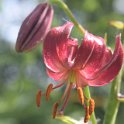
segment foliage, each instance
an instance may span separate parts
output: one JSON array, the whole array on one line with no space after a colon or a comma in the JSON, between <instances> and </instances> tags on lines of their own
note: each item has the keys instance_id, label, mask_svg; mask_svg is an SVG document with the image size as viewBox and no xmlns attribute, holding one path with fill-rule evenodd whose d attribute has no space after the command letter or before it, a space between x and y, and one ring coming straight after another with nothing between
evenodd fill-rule
<instances>
[{"instance_id":1,"label":"foliage","mask_svg":"<svg viewBox=\"0 0 124 124\"><path fill-rule=\"evenodd\" d=\"M7 42L3 39L0 39L0 124L40 124L61 124L63 123L57 120L53 120L51 116L52 108L53 101L57 100L58 95L62 95L63 89L52 94L49 103L43 100L40 109L37 108L35 102L35 96L38 89L42 89L45 90L47 84L53 82L53 80L49 79L47 76L42 58L41 51L42 46L38 47L30 53L22 54L17 54L12 43ZM65 1L72 11L79 22L91 32L97 35L101 35L103 38L105 31L108 35L108 40L107 44L111 46L115 43L114 39L116 34L122 31L110 26L109 23L110 20L124 20L124 16L116 11L113 5L113 0L76 0L72 2L71 0L67 0ZM98 88L91 88L92 95L96 102L96 115L99 120L100 118L100 123L102 123L105 111L106 102L108 98L108 95L110 91L110 85ZM80 120L84 112L82 108L78 103L77 94L74 92L69 104L65 112L78 120ZM55 10L55 14L53 26L66 22L63 20L69 20L62 11L58 7L54 6ZM117 119L117 124L123 124L124 118L123 119L124 111L124 104L121 103ZM75 28L72 33L72 35L80 39L82 39L81 35L76 33L77 29ZM124 75L123 73L122 87L121 89L124 94ZM0 11L2 11L1 7ZM62 18L64 15L64 19Z\"/></svg>"}]
</instances>

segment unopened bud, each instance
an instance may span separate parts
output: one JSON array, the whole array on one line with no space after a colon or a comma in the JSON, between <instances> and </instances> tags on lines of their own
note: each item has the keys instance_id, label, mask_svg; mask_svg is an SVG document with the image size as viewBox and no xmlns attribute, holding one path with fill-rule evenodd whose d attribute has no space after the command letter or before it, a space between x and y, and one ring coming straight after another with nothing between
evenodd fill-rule
<instances>
[{"instance_id":1,"label":"unopened bud","mask_svg":"<svg viewBox=\"0 0 124 124\"><path fill-rule=\"evenodd\" d=\"M43 40L47 33L50 28L53 16L53 10L51 6L47 3L43 3L42 5L42 3L38 5L26 18L23 22L21 26L20 30L18 34L16 45L16 50L17 52L21 52L30 50L36 46L37 44Z\"/></svg>"}]
</instances>

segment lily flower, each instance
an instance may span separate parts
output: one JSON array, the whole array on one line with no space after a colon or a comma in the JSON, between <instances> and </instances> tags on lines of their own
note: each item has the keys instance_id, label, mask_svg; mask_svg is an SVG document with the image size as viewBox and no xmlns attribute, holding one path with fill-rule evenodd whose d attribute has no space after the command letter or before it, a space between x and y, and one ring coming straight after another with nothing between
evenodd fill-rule
<instances>
[{"instance_id":1,"label":"lily flower","mask_svg":"<svg viewBox=\"0 0 124 124\"><path fill-rule=\"evenodd\" d=\"M16 50L17 52L21 52L30 50L35 47L38 43L42 42L42 41L45 37L50 28L53 17L53 8L47 3L42 3L37 6L36 7L25 19L22 24L20 30L18 34L16 45Z\"/></svg>"},{"instance_id":2,"label":"lily flower","mask_svg":"<svg viewBox=\"0 0 124 124\"><path fill-rule=\"evenodd\" d=\"M71 22L68 22L62 26L56 27L50 30L47 35L44 42L43 51L44 62L46 66L46 70L49 77L60 83L55 86L52 84L49 85L47 89L45 94L47 99L49 98L51 91L64 85L66 85L66 87L65 91L62 96L61 99L56 102L53 107L53 118L55 118L56 114L63 114L66 105L67 105L72 89L76 88L79 96L79 99L82 105L84 105L85 111L86 111L85 116L84 122L87 122L89 120L90 116L94 110L94 108L95 104L93 99L89 100L89 105L85 105L85 101L88 100L84 95L83 94L83 88L86 86L101 86L105 85L109 83L116 77L120 70L122 66L124 54L122 45L120 35L116 35L116 42L114 52L110 51L112 50L106 46L104 39L98 36L96 36L92 34L87 31L85 32L84 37L80 46L78 48L78 40L75 38L71 38L70 35L73 25ZM62 104L60 109L58 111L58 108L60 104Z\"/></svg>"}]
</instances>

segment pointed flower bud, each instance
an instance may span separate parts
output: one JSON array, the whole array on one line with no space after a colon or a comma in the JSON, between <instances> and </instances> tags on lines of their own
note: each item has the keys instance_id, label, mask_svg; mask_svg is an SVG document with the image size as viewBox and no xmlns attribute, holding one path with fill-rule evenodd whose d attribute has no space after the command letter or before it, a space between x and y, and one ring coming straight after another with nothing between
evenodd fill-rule
<instances>
[{"instance_id":1,"label":"pointed flower bud","mask_svg":"<svg viewBox=\"0 0 124 124\"><path fill-rule=\"evenodd\" d=\"M47 3L42 3L37 6L36 7L26 18L23 22L21 26L20 30L18 34L16 45L16 50L17 52L21 52L30 50L35 47L38 43L42 41L50 28L53 17L53 8Z\"/></svg>"}]
</instances>

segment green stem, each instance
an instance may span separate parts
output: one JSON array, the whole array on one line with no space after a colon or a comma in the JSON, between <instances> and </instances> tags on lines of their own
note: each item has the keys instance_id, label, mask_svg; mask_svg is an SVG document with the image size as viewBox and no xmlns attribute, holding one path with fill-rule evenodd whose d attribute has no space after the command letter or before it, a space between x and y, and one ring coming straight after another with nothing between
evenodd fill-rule
<instances>
[{"instance_id":1,"label":"green stem","mask_svg":"<svg viewBox=\"0 0 124 124\"><path fill-rule=\"evenodd\" d=\"M50 0L50 2L54 4L55 3L56 4L61 8L62 8L67 15L74 24L79 30L81 34L84 34L85 30L77 21L68 7L62 0Z\"/></svg>"},{"instance_id":2,"label":"green stem","mask_svg":"<svg viewBox=\"0 0 124 124\"><path fill-rule=\"evenodd\" d=\"M91 99L90 91L88 86L86 86L83 90L84 94L87 99ZM91 116L91 118L92 124L97 124L96 119L94 111ZM88 105L88 100L87 103Z\"/></svg>"},{"instance_id":3,"label":"green stem","mask_svg":"<svg viewBox=\"0 0 124 124\"><path fill-rule=\"evenodd\" d=\"M121 82L122 72L121 70L119 74L117 77L112 83L110 94L108 103L105 115L104 122L103 124L115 124L116 120L117 113L119 108L120 102L117 97L117 95L120 91Z\"/></svg>"},{"instance_id":4,"label":"green stem","mask_svg":"<svg viewBox=\"0 0 124 124\"><path fill-rule=\"evenodd\" d=\"M120 102L124 102L124 95L120 93L120 87L121 87L121 83L118 89L117 99L118 99L118 101L120 101ZM124 69L121 70L121 75L123 75L124 74ZM124 33L124 30L123 30L123 33ZM124 23L123 23L124 24ZM124 28L123 29L124 29Z\"/></svg>"},{"instance_id":5,"label":"green stem","mask_svg":"<svg viewBox=\"0 0 124 124\"><path fill-rule=\"evenodd\" d=\"M57 116L56 119L58 119L68 124L77 124L78 122L78 121L70 117L66 116L62 115L64 116L59 115L61 116Z\"/></svg>"}]
</instances>

